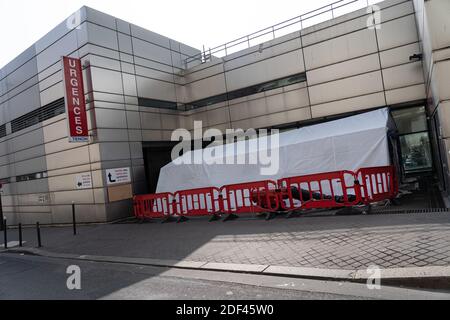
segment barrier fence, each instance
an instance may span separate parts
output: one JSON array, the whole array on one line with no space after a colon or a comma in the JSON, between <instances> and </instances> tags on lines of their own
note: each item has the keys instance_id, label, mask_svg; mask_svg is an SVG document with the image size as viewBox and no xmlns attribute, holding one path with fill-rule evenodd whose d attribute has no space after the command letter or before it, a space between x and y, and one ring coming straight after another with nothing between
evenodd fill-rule
<instances>
[{"instance_id":1,"label":"barrier fence","mask_svg":"<svg viewBox=\"0 0 450 320\"><path fill-rule=\"evenodd\" d=\"M280 179L276 182L271 180L226 185L220 188L212 187L178 191L174 193L165 193L134 196L133 203L135 216L140 219L160 219L167 220L177 217L181 220L195 216L209 216L213 219L219 218L223 213L229 218L246 213L272 213L280 211L289 212L312 209L327 209L349 207L360 205L368 205L372 203L395 198L398 192L398 184L394 166L381 167L363 168L355 172L346 170L293 177Z\"/></svg>"}]
</instances>

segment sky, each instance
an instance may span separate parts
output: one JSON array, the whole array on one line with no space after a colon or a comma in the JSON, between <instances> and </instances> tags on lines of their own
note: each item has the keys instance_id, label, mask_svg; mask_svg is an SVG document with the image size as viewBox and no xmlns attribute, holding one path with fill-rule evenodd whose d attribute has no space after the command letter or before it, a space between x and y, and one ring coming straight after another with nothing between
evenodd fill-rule
<instances>
[{"instance_id":1,"label":"sky","mask_svg":"<svg viewBox=\"0 0 450 320\"><path fill-rule=\"evenodd\" d=\"M88 6L199 49L204 45L208 48L216 46L312 10L330 3L334 0L225 0L220 1L202 0L160 0L156 1L150 0L37 0L0 0L0 68L5 65L84 5Z\"/></svg>"}]
</instances>

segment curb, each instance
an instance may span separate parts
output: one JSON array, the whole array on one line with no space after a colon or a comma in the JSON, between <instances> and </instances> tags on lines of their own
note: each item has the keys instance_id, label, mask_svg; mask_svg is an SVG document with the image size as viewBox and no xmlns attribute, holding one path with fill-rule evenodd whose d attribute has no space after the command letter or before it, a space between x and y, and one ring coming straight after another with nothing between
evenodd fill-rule
<instances>
[{"instance_id":1,"label":"curb","mask_svg":"<svg viewBox=\"0 0 450 320\"><path fill-rule=\"evenodd\" d=\"M0 250L0 252L19 254L29 254L43 257L85 261L140 265L159 267L213 271L217 271L237 273L244 273L260 275L278 276L318 280L339 281L362 283L366 283L372 276L364 269L353 270L345 269L330 269L303 267L298 267L244 264L221 263L200 261L152 259L150 258L136 258L105 256L58 253L50 252L35 248L22 248L20 249L14 249ZM450 266L429 266L425 267L393 268L380 269L381 277L381 282L385 285L401 286L413 288L432 289L450 289Z\"/></svg>"}]
</instances>

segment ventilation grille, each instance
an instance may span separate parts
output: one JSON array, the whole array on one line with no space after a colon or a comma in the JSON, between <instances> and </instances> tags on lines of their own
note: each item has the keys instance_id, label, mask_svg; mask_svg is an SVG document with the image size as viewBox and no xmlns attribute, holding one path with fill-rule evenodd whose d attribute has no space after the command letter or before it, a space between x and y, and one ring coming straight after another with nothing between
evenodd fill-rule
<instances>
[{"instance_id":1,"label":"ventilation grille","mask_svg":"<svg viewBox=\"0 0 450 320\"><path fill-rule=\"evenodd\" d=\"M387 208L383 209L372 209L369 214L411 214L430 213L443 213L450 212L450 208L434 208L414 209L396 209Z\"/></svg>"},{"instance_id":2,"label":"ventilation grille","mask_svg":"<svg viewBox=\"0 0 450 320\"><path fill-rule=\"evenodd\" d=\"M6 135L6 124L4 124L0 126L0 138L5 137Z\"/></svg>"},{"instance_id":3,"label":"ventilation grille","mask_svg":"<svg viewBox=\"0 0 450 320\"><path fill-rule=\"evenodd\" d=\"M65 105L64 98L61 98L40 108L26 114L18 118L11 121L11 128L13 133L34 125L56 116L65 113Z\"/></svg>"}]
</instances>

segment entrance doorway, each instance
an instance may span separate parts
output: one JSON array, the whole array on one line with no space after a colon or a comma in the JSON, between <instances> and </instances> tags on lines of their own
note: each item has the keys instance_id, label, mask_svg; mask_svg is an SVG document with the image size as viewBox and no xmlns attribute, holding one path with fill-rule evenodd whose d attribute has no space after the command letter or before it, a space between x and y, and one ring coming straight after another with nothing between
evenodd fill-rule
<instances>
[{"instance_id":1,"label":"entrance doorway","mask_svg":"<svg viewBox=\"0 0 450 320\"><path fill-rule=\"evenodd\" d=\"M171 152L173 148L178 142L173 142L170 141L166 142L143 142L143 149L145 168L147 180L147 187L149 193L155 193L156 191L161 168L168 164L172 161L171 156Z\"/></svg>"},{"instance_id":2,"label":"entrance doorway","mask_svg":"<svg viewBox=\"0 0 450 320\"><path fill-rule=\"evenodd\" d=\"M407 175L417 173L432 171L433 165L428 126L427 121L426 111L424 106L414 107L395 110L391 112L396 124L398 130L401 154L402 171Z\"/></svg>"}]
</instances>

